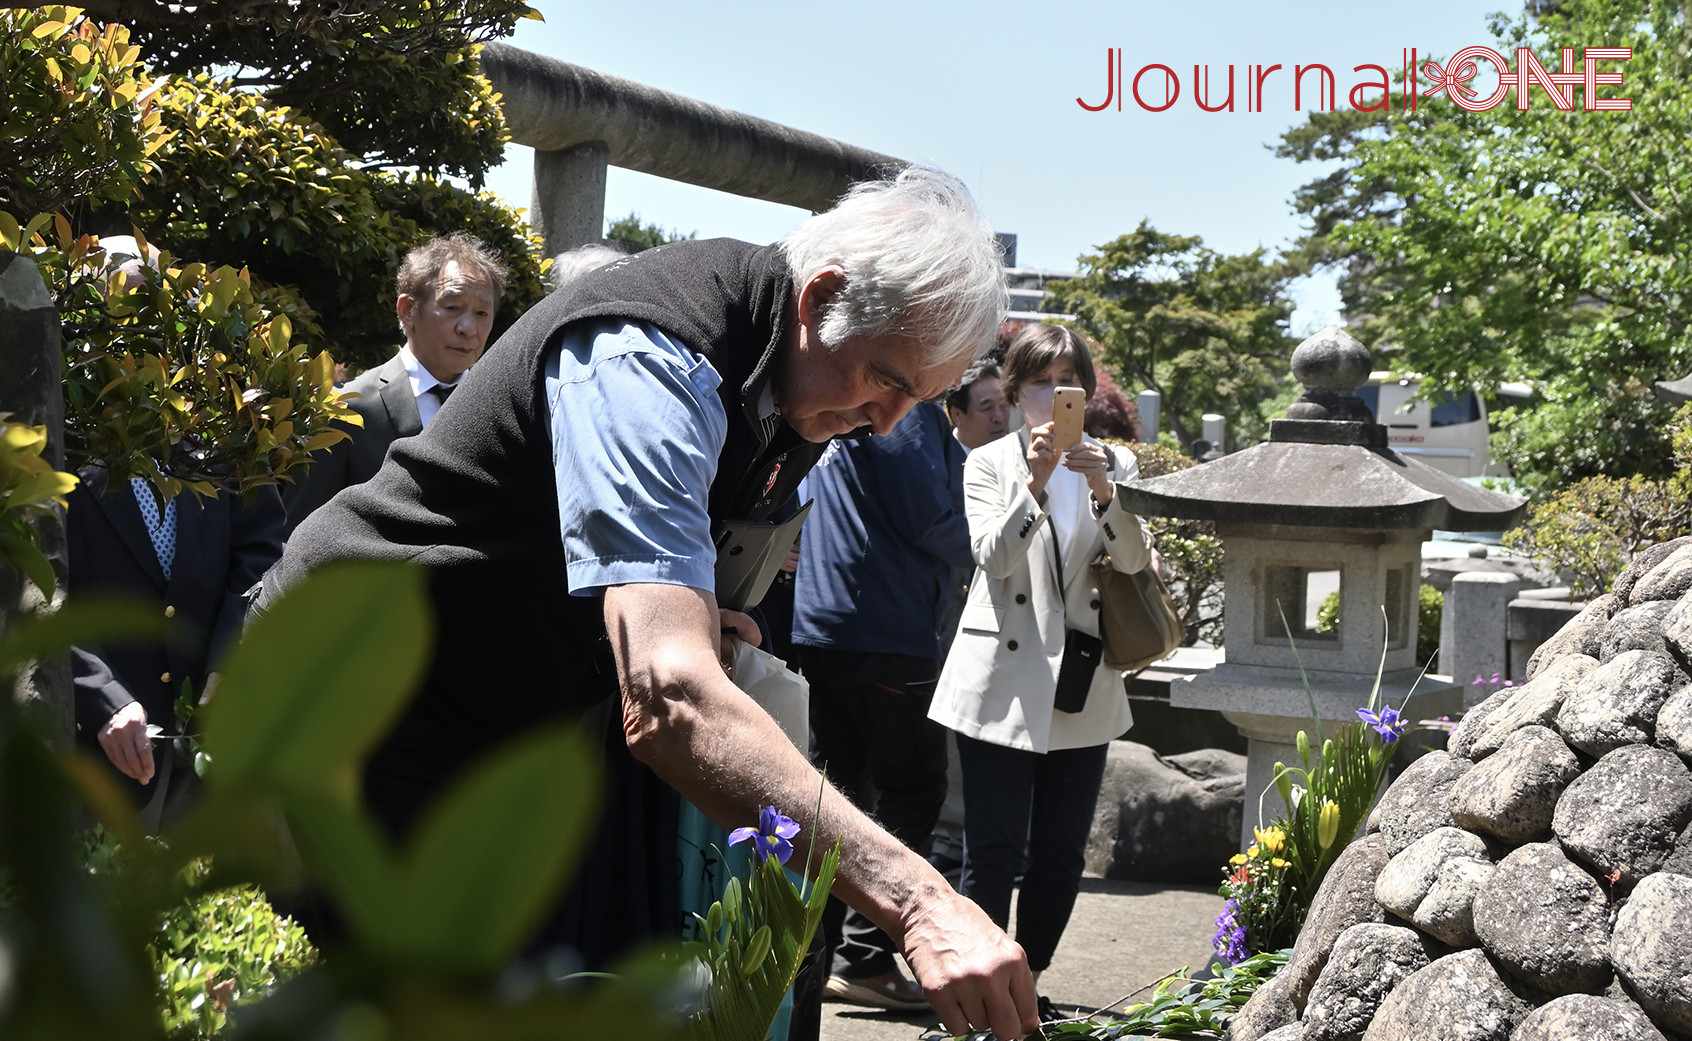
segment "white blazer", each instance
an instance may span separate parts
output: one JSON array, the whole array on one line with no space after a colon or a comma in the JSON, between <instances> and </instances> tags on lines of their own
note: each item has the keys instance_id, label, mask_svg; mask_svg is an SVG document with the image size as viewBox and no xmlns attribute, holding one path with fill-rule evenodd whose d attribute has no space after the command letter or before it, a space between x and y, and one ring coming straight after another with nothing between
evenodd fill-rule
<instances>
[{"instance_id":1,"label":"white blazer","mask_svg":"<svg viewBox=\"0 0 1692 1041\"><path fill-rule=\"evenodd\" d=\"M1067 627L1098 636L1098 596L1089 565L1108 552L1115 570L1136 573L1150 562L1150 538L1139 518L1123 509L1117 495L1088 528L1082 519L1071 551L1063 554L1064 575L1059 576L1055 533L1047 514L1027 491L1026 431L1018 431L972 451L965 466L966 509L977 568L957 632L931 704L930 718L962 734L987 742L1037 752L1100 745L1122 735L1133 724L1120 673L1099 665L1083 711L1074 714L1054 711L1053 704ZM1113 456L1112 481L1137 478L1136 458L1126 448L1106 446Z\"/></svg>"}]
</instances>

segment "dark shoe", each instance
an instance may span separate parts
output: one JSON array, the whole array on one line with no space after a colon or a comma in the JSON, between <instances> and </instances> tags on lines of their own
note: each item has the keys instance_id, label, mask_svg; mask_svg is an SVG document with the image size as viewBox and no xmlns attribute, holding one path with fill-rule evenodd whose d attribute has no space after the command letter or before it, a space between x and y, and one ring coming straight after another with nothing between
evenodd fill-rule
<instances>
[{"instance_id":1,"label":"dark shoe","mask_svg":"<svg viewBox=\"0 0 1692 1041\"><path fill-rule=\"evenodd\" d=\"M1066 1020L1074 1018L1059 1011L1050 999L1044 996L1039 996L1037 1000L1037 1010L1039 1021L1043 1024L1047 1024Z\"/></svg>"},{"instance_id":2,"label":"dark shoe","mask_svg":"<svg viewBox=\"0 0 1692 1041\"><path fill-rule=\"evenodd\" d=\"M928 1011L932 1008L923 996L920 986L896 971L861 979L852 979L836 975L830 975L825 987L827 995L836 1000L857 1004L902 1011Z\"/></svg>"}]
</instances>

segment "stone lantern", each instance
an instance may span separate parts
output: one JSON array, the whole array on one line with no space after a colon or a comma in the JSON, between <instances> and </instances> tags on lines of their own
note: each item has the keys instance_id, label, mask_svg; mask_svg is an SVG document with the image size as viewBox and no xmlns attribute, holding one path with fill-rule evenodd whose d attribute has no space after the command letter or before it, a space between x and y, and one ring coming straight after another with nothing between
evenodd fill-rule
<instances>
[{"instance_id":1,"label":"stone lantern","mask_svg":"<svg viewBox=\"0 0 1692 1041\"><path fill-rule=\"evenodd\" d=\"M1411 721L1461 711L1463 689L1446 677L1421 676L1415 661L1422 544L1435 528L1456 531L1499 530L1513 526L1525 506L1522 500L1476 487L1387 448L1387 431L1354 392L1370 376L1371 357L1364 345L1332 325L1303 342L1292 355L1292 370L1307 392L1271 428L1269 441L1194 468L1118 487L1126 507L1139 514L1215 521L1224 549L1224 660L1211 671L1171 683L1171 706L1219 710L1248 740L1247 794L1241 841L1244 849L1258 820L1259 795L1271 784L1276 760L1297 766L1296 733L1311 728L1311 707L1300 665L1324 728L1357 721L1356 710L1366 704L1385 650L1381 703L1400 707ZM1326 633L1309 624L1318 605L1333 590L1338 590L1338 625ZM1262 805L1267 818L1280 801L1272 792Z\"/></svg>"}]
</instances>

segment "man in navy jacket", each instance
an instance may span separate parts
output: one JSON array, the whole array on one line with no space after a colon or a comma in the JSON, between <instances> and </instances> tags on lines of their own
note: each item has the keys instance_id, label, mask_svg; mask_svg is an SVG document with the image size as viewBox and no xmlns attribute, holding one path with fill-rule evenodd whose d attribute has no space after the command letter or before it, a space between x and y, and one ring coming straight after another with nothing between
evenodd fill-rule
<instances>
[{"instance_id":1,"label":"man in navy jacket","mask_svg":"<svg viewBox=\"0 0 1692 1041\"><path fill-rule=\"evenodd\" d=\"M78 745L108 760L123 777L119 784L134 800L149 831L167 825L193 786L192 764L175 759L171 742L154 743L145 730L150 723L174 732L174 703L185 684L200 698L221 655L240 635L247 604L244 594L283 553L285 514L276 489L261 487L250 504L228 490L201 499L185 491L162 509L148 487L110 481L106 470L90 466L80 471L81 484L68 495L69 593L75 596L113 595L140 600L180 624L185 638L177 642L139 641L76 649L72 661Z\"/></svg>"},{"instance_id":2,"label":"man in navy jacket","mask_svg":"<svg viewBox=\"0 0 1692 1041\"><path fill-rule=\"evenodd\" d=\"M945 731L926 718L940 662L953 568L971 563L961 470L966 453L938 405L927 402L915 406L888 436L834 442L809 475L801 492L816 501L803 535L795 591L793 641L811 688L810 719L816 743L812 759L850 799L875 815L892 834L922 854L947 791ZM865 918L833 900L824 926L833 957L827 991L836 998L889 1008L926 1009L921 990L897 971L892 940Z\"/></svg>"}]
</instances>

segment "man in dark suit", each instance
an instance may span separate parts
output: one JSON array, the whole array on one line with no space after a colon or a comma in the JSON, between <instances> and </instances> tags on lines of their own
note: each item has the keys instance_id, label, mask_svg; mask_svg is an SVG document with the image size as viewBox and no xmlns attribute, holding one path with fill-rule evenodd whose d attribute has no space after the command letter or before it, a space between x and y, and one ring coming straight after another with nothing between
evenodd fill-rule
<instances>
[{"instance_id":1,"label":"man in dark suit","mask_svg":"<svg viewBox=\"0 0 1692 1041\"><path fill-rule=\"evenodd\" d=\"M81 484L68 495L69 592L74 595L112 594L141 599L182 624L185 638L178 642L135 642L77 649L72 662L78 744L110 761L143 811L143 823L156 830L168 817L166 802L174 803L193 766L175 761L169 741L155 747L146 734L149 723L174 733L174 703L186 682L196 698L205 695L208 679L223 651L239 636L246 609L245 593L282 554L285 516L275 488L261 488L250 505L228 491L204 500L186 492L161 507L145 482L113 484L103 467L80 470Z\"/></svg>"},{"instance_id":2,"label":"man in dark suit","mask_svg":"<svg viewBox=\"0 0 1692 1041\"><path fill-rule=\"evenodd\" d=\"M398 273L396 312L407 342L391 360L356 377L343 388L352 410L363 418L363 428L344 426L349 438L316 455L306 475L285 489L288 532L344 488L368 481L380 468L392 442L418 434L424 429L484 350L508 269L486 245L461 231L432 240L406 254Z\"/></svg>"}]
</instances>

